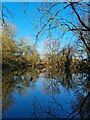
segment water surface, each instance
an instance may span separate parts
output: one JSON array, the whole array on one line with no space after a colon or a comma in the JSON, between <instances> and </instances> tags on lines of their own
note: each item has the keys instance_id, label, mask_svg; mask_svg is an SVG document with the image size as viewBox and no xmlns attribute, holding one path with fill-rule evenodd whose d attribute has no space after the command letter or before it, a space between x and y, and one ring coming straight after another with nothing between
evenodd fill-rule
<instances>
[{"instance_id":1,"label":"water surface","mask_svg":"<svg viewBox=\"0 0 90 120\"><path fill-rule=\"evenodd\" d=\"M3 118L74 118L72 117L81 118L89 118L90 116L90 105L89 98L90 100L89 92L90 78L89 74L83 73L69 73L62 74L59 72L45 72L37 70L19 70L17 71L9 72L3 71Z\"/></svg>"}]
</instances>

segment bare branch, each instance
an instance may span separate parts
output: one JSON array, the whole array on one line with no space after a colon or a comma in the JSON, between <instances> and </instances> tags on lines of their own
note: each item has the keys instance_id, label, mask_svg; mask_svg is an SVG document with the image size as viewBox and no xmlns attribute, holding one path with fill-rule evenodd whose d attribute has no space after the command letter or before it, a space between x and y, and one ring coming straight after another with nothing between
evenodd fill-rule
<instances>
[{"instance_id":1,"label":"bare branch","mask_svg":"<svg viewBox=\"0 0 90 120\"><path fill-rule=\"evenodd\" d=\"M83 26L90 31L90 27L89 27L83 22L75 8L72 2L71 4L70 4L72 8L76 15L77 15L78 19Z\"/></svg>"}]
</instances>

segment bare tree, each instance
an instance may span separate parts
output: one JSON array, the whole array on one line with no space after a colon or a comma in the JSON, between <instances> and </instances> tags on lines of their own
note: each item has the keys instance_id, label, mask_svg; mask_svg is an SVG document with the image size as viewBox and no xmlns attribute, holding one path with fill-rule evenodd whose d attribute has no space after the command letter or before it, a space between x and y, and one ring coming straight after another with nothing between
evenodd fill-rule
<instances>
[{"instance_id":1,"label":"bare tree","mask_svg":"<svg viewBox=\"0 0 90 120\"><path fill-rule=\"evenodd\" d=\"M53 55L57 55L60 51L60 49L61 45L59 40L50 38L48 39L44 42L44 46L45 48L44 49L46 50L44 50L46 54L52 56Z\"/></svg>"},{"instance_id":2,"label":"bare tree","mask_svg":"<svg viewBox=\"0 0 90 120\"><path fill-rule=\"evenodd\" d=\"M40 34L45 32L46 31L47 36L54 33L55 36L56 34L58 38L59 38L68 34L69 35L69 39L73 40L72 39L72 38L74 39L81 40L86 48L88 52L89 55L90 53L90 46L88 41L90 41L89 38L90 30L89 19L88 15L90 14L89 8L90 10L90 6L89 2L84 3L82 2L72 2L68 1L70 2L59 2L45 3L41 3L41 5L39 9L39 13L42 13L42 16L40 17L41 31L40 29L36 37L38 37ZM72 35L70 34L68 33L72 33ZM47 32L48 30L48 34ZM65 14L67 15L64 15Z\"/></svg>"}]
</instances>

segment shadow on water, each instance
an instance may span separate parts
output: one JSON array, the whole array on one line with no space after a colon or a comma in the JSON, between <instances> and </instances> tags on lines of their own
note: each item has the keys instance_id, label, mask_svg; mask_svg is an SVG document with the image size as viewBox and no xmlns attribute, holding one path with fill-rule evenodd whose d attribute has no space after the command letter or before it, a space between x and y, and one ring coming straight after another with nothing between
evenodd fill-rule
<instances>
[{"instance_id":1,"label":"shadow on water","mask_svg":"<svg viewBox=\"0 0 90 120\"><path fill-rule=\"evenodd\" d=\"M27 70L21 70L10 72L7 71L9 70L3 70L2 81L3 81L2 86L3 84L2 92L3 90L3 118L65 118L70 119L75 118L79 118L83 119L88 118L90 117L90 74L88 73L72 73L71 70L60 71L60 70L45 70L41 71L36 69L29 70L31 69Z\"/></svg>"}]
</instances>

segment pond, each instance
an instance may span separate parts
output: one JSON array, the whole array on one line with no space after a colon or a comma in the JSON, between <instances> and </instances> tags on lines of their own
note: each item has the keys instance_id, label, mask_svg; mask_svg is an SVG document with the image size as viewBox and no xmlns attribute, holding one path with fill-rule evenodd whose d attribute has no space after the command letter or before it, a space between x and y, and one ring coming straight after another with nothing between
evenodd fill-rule
<instances>
[{"instance_id":1,"label":"pond","mask_svg":"<svg viewBox=\"0 0 90 120\"><path fill-rule=\"evenodd\" d=\"M90 75L85 73L70 73L70 74L59 72L50 72L35 70L31 70L27 69L29 70L21 70L10 72L7 70L3 71L2 82L3 80L3 85L2 89L3 93L3 109L2 117L5 118L36 118L34 119L41 118L56 118L54 119L63 118L71 119L74 118L79 118L81 119L90 117L90 88L89 90L90 82Z\"/></svg>"}]
</instances>

